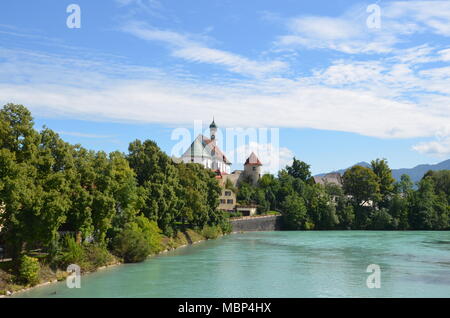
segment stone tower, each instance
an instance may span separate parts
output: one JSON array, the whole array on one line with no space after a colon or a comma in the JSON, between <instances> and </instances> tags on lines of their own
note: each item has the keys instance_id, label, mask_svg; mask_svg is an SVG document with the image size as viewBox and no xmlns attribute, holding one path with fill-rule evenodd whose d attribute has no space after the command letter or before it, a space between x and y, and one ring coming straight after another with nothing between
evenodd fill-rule
<instances>
[{"instance_id":1,"label":"stone tower","mask_svg":"<svg viewBox=\"0 0 450 318\"><path fill-rule=\"evenodd\" d=\"M262 164L253 151L250 156L246 159L244 166L244 177L245 179L250 181L253 185L256 185L259 180L261 176L261 168Z\"/></svg>"},{"instance_id":2,"label":"stone tower","mask_svg":"<svg viewBox=\"0 0 450 318\"><path fill-rule=\"evenodd\" d=\"M209 127L210 129L210 136L211 140L215 142L216 140L217 127L215 123L214 118L213 119L213 120Z\"/></svg>"}]
</instances>

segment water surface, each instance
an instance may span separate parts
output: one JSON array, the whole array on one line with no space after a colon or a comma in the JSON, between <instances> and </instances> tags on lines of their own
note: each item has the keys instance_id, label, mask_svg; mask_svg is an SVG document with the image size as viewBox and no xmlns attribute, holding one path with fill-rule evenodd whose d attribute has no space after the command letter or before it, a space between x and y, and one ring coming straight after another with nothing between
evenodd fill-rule
<instances>
[{"instance_id":1,"label":"water surface","mask_svg":"<svg viewBox=\"0 0 450 318\"><path fill-rule=\"evenodd\" d=\"M450 297L450 232L395 232L373 231L299 231L295 232L260 232L237 234L179 249L159 256L153 257L142 263L121 265L83 276L80 289L69 289L64 282L38 288L16 295L16 297ZM369 289L366 285L367 274L366 269L369 264L378 264L381 268L381 289Z\"/></svg>"}]
</instances>

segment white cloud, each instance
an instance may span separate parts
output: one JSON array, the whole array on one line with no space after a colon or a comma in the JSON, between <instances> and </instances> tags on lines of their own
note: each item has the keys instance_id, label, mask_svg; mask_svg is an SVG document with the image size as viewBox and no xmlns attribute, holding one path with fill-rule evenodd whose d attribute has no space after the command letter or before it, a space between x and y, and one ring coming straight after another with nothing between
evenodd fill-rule
<instances>
[{"instance_id":1,"label":"white cloud","mask_svg":"<svg viewBox=\"0 0 450 318\"><path fill-rule=\"evenodd\" d=\"M385 54L392 52L398 43L404 43L406 38L417 33L431 32L446 37L450 36L450 2L446 1L395 1L380 4L381 10L381 29L372 29L368 27L366 21L370 14L366 12L366 6L358 5L350 9L340 16L333 17L315 16L303 16L287 19L286 26L289 33L279 37L276 43L280 47L304 47L310 49L329 49L350 54L367 53Z\"/></svg>"},{"instance_id":2,"label":"white cloud","mask_svg":"<svg viewBox=\"0 0 450 318\"><path fill-rule=\"evenodd\" d=\"M229 152L228 158L233 161L237 163L244 163L253 151L263 164L263 173L268 173L275 174L281 169L285 168L286 165L291 165L294 155L293 151L285 147L278 147L276 144L266 143L251 142L247 144L238 147L233 151Z\"/></svg>"},{"instance_id":3,"label":"white cloud","mask_svg":"<svg viewBox=\"0 0 450 318\"><path fill-rule=\"evenodd\" d=\"M410 24L414 24L417 30L423 31L425 29L429 30L434 33L445 36L450 36L450 1L394 1L383 6L383 16L390 20L397 20L398 23L403 25Z\"/></svg>"},{"instance_id":4,"label":"white cloud","mask_svg":"<svg viewBox=\"0 0 450 318\"><path fill-rule=\"evenodd\" d=\"M103 135L87 133L75 132L61 131L56 132L61 135L72 136L85 138L100 139L116 137L115 135Z\"/></svg>"},{"instance_id":5,"label":"white cloud","mask_svg":"<svg viewBox=\"0 0 450 318\"><path fill-rule=\"evenodd\" d=\"M413 145L413 150L417 151L420 153L442 158L446 157L450 155L450 137L447 138L442 140L438 140L420 143L414 146Z\"/></svg>"},{"instance_id":6,"label":"white cloud","mask_svg":"<svg viewBox=\"0 0 450 318\"><path fill-rule=\"evenodd\" d=\"M343 131L381 138L429 137L448 124L450 117L450 68L445 62L450 61L449 48L420 45L399 49L394 47L400 39L398 35L424 31L433 25L425 22L432 14L416 17L414 21L393 21L394 16L404 16L404 4L387 12L381 32L366 32L364 16L352 18L302 17L291 20L289 26L291 33L279 39L279 45L298 44L313 48L330 48L344 52L371 53L390 52L381 58L368 59L366 55L333 61L312 71L311 75L299 77L277 73L288 66L280 60L255 60L230 52L213 48L209 37L153 28L141 23L130 23L123 30L144 40L164 43L169 49L171 55L189 62L218 65L232 72L252 76L246 79L199 79L190 73L184 77L170 68L160 69L129 65L113 57L94 59L88 56L61 56L5 49L0 50L0 101L21 103L31 108L34 113L90 120L131 121L177 125L191 125L194 120L217 117L222 127L288 127ZM446 140L417 144L414 149L426 153L445 153ZM293 154L287 149L280 149L285 159ZM307 64L301 72L310 71Z\"/></svg>"},{"instance_id":7,"label":"white cloud","mask_svg":"<svg viewBox=\"0 0 450 318\"><path fill-rule=\"evenodd\" d=\"M170 47L172 56L180 58L190 62L203 63L219 65L232 72L247 75L259 77L264 75L278 72L286 69L287 65L285 62L276 60L274 61L259 61L251 60L245 57L229 52L208 47L206 43L209 39L204 36L194 35L187 35L167 30L162 30L154 28L139 22L132 22L123 27L124 31L143 39L151 41L159 41L168 44Z\"/></svg>"}]
</instances>

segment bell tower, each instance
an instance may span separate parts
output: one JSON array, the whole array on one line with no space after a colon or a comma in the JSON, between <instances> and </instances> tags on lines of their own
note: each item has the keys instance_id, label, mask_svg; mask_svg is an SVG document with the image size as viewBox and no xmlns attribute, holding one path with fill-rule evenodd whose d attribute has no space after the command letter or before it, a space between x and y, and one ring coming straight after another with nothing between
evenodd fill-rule
<instances>
[{"instance_id":1,"label":"bell tower","mask_svg":"<svg viewBox=\"0 0 450 318\"><path fill-rule=\"evenodd\" d=\"M217 127L214 120L214 118L213 116L213 120L209 127L210 129L210 136L211 140L215 142L216 140Z\"/></svg>"}]
</instances>

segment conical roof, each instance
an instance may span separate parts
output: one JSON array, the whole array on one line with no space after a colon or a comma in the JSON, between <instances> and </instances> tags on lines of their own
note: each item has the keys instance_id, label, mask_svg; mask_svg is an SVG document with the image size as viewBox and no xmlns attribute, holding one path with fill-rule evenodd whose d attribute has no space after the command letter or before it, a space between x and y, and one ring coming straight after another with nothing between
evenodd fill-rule
<instances>
[{"instance_id":1,"label":"conical roof","mask_svg":"<svg viewBox=\"0 0 450 318\"><path fill-rule=\"evenodd\" d=\"M217 128L216 123L215 125L214 117L213 120L209 127L210 128Z\"/></svg>"},{"instance_id":2,"label":"conical roof","mask_svg":"<svg viewBox=\"0 0 450 318\"><path fill-rule=\"evenodd\" d=\"M246 160L244 165L249 165L262 166L262 164L259 159L253 151L251 154Z\"/></svg>"}]
</instances>

